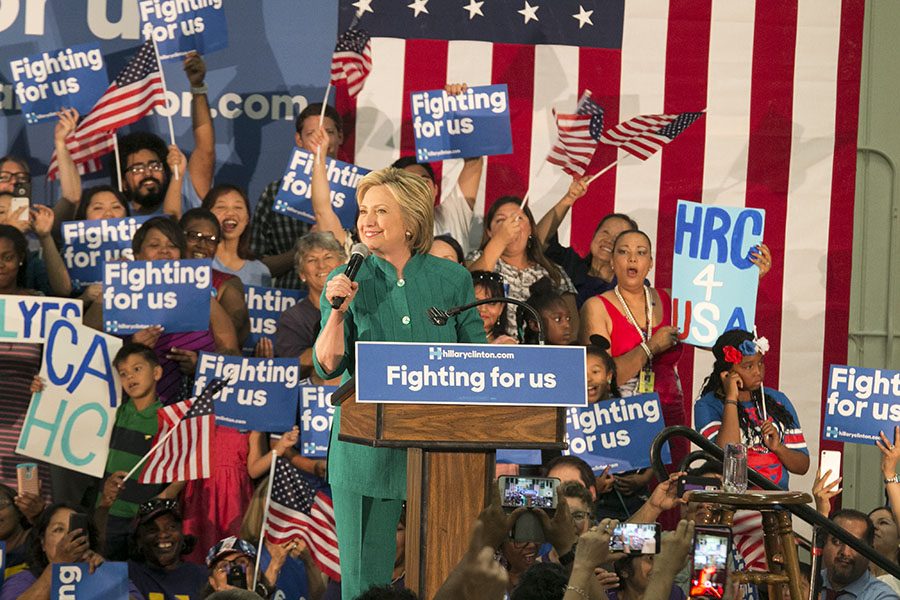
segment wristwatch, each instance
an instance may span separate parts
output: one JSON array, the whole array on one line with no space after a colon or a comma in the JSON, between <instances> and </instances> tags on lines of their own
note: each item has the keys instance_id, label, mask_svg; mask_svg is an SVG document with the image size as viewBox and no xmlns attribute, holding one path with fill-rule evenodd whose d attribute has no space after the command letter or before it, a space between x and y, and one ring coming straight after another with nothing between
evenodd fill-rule
<instances>
[{"instance_id":1,"label":"wristwatch","mask_svg":"<svg viewBox=\"0 0 900 600\"><path fill-rule=\"evenodd\" d=\"M205 82L201 86L195 87L192 86L190 89L192 95L199 95L208 93L208 87Z\"/></svg>"},{"instance_id":2,"label":"wristwatch","mask_svg":"<svg viewBox=\"0 0 900 600\"><path fill-rule=\"evenodd\" d=\"M899 478L896 474L892 477L883 479L884 483L884 484L899 483L900 483L900 476Z\"/></svg>"}]
</instances>

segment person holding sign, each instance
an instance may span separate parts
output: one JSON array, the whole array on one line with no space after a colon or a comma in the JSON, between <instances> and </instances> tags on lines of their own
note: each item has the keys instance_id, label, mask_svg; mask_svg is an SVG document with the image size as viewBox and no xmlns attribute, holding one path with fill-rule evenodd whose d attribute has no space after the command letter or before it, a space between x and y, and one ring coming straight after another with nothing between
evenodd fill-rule
<instances>
[{"instance_id":1,"label":"person holding sign","mask_svg":"<svg viewBox=\"0 0 900 600\"><path fill-rule=\"evenodd\" d=\"M214 269L235 275L246 285L250 285L267 287L271 286L271 274L268 267L261 261L253 259L250 250L250 209L248 197L240 188L229 184L218 184L203 199L202 207L211 211L218 218L222 234L221 243L218 245L213 263Z\"/></svg>"},{"instance_id":2,"label":"person holding sign","mask_svg":"<svg viewBox=\"0 0 900 600\"><path fill-rule=\"evenodd\" d=\"M486 215L488 225L485 229L480 249L470 255L468 267L471 271L480 270L499 272L508 286L507 296L524 302L530 294L530 286L543 277L549 277L556 291L562 295L570 312L572 328L578 331L578 312L575 299L576 290L567 274L544 255L541 245L534 236L536 225L529 207L521 209L522 199L512 196L498 198L491 206ZM508 305L506 310L510 326L506 332L510 335L515 335L516 312L514 305Z\"/></svg>"},{"instance_id":3,"label":"person holding sign","mask_svg":"<svg viewBox=\"0 0 900 600\"><path fill-rule=\"evenodd\" d=\"M31 397L31 385L40 369L43 345L36 343L6 343L0 336L0 381L4 382L0 388L0 483L13 487L17 486L16 463L21 462L14 454ZM25 275L28 258L26 237L17 229L8 225L0 225L0 303L5 304L4 296L23 296L40 295L33 290L24 287ZM47 469L40 469L45 490L50 489ZM0 311L0 320L4 312Z\"/></svg>"},{"instance_id":4,"label":"person holding sign","mask_svg":"<svg viewBox=\"0 0 900 600\"><path fill-rule=\"evenodd\" d=\"M810 463L809 453L796 411L791 402L783 393L763 386L765 372L764 355L768 348L768 341L744 330L732 330L720 335L712 349L715 360L713 370L704 382L700 398L694 406L695 429L722 448L731 443L742 443L746 445L748 466L753 468L784 489L789 489L789 473L803 475L808 471Z\"/></svg>"},{"instance_id":5,"label":"person holding sign","mask_svg":"<svg viewBox=\"0 0 900 600\"><path fill-rule=\"evenodd\" d=\"M186 212L179 221L186 238L186 257L192 259L210 259L214 257L222 238L219 221L213 213L204 208L195 208ZM235 275L212 268L212 285L216 292L216 298L230 317L238 336L238 341L243 344L250 332L249 313L244 293L243 282Z\"/></svg>"},{"instance_id":6,"label":"person holding sign","mask_svg":"<svg viewBox=\"0 0 900 600\"><path fill-rule=\"evenodd\" d=\"M80 514L87 529L79 527L72 530L73 516L77 516L82 507L61 503L56 503L45 510L35 524L30 534L27 548L28 568L18 573L3 583L0 593L0 600L33 599L45 599L50 598L53 581L53 565L61 563L87 562L91 573L102 566L104 559L93 549L100 548L97 530L90 515ZM142 598L140 592L129 581L129 598Z\"/></svg>"},{"instance_id":7,"label":"person holding sign","mask_svg":"<svg viewBox=\"0 0 900 600\"><path fill-rule=\"evenodd\" d=\"M628 230L619 234L613 245L612 263L617 285L611 290L587 300L581 309L582 325L580 338L583 344L589 342L592 335L601 335L611 342L610 352L616 363L618 384L623 396L656 392L659 396L666 426L683 425L687 422L684 412L682 391L676 368L677 363L681 356L677 328L671 324L671 301L667 294L646 284L646 279L653 264L651 241L646 234L638 230ZM678 464L688 451L689 444L684 438L669 440L673 464Z\"/></svg>"},{"instance_id":8,"label":"person holding sign","mask_svg":"<svg viewBox=\"0 0 900 600\"><path fill-rule=\"evenodd\" d=\"M165 334L160 326L152 326L139 331L132 336L132 341L142 343L153 348L163 369L163 375L156 388L161 402L166 405L177 402L182 392L182 380L185 375L192 377L195 370L198 352L202 351L239 354L237 336L230 318L216 298L210 297L210 324L208 330L180 333ZM187 243L183 230L178 224L166 217L156 217L145 222L135 233L132 240L132 249L136 260L179 260L187 256ZM96 302L85 312L85 324L102 331L102 302ZM180 310L190 310L187 306Z\"/></svg>"},{"instance_id":9,"label":"person holding sign","mask_svg":"<svg viewBox=\"0 0 900 600\"><path fill-rule=\"evenodd\" d=\"M358 341L485 343L484 328L476 310L470 309L453 318L447 327L436 327L427 317L429 306L454 307L475 301L470 275L459 265L427 254L433 238L433 212L431 191L422 178L391 167L367 174L358 187L359 215L357 225L362 241L372 252L363 262L355 281L351 281L340 267L331 274L323 293L321 331L315 345L314 361L320 376L329 379L343 373L344 381L355 373L354 344ZM406 454L404 450L371 448L339 441L340 406L335 413L329 452L329 481L332 486L341 562L343 597L354 598L370 586L390 582L393 569L395 534L406 489Z\"/></svg>"},{"instance_id":10,"label":"person holding sign","mask_svg":"<svg viewBox=\"0 0 900 600\"><path fill-rule=\"evenodd\" d=\"M274 287L296 289L300 286L294 262L294 243L311 229L309 224L274 211L275 198L282 184L280 179L270 183L257 201L251 227L251 249L254 254L261 257L272 273ZM323 109L322 103L312 103L302 110L296 118L294 142L297 146L315 154L321 142L321 136L314 140L314 135L322 126L327 134L323 153L330 158L336 158L338 148L343 141L343 126L340 114L330 105L324 106L324 117L320 117ZM320 224L319 231L332 231L331 227ZM344 233L341 228L341 237L336 236L340 242ZM314 180L313 187L315 192L318 187ZM326 201L329 193L325 190Z\"/></svg>"}]
</instances>

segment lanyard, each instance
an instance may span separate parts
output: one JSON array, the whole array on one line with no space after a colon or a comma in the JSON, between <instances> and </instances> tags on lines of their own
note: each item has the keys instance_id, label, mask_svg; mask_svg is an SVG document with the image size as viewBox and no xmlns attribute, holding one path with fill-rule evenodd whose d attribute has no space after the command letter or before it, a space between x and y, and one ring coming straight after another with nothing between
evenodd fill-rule
<instances>
[{"instance_id":1,"label":"lanyard","mask_svg":"<svg viewBox=\"0 0 900 600\"><path fill-rule=\"evenodd\" d=\"M625 315L630 324L637 330L645 344L650 339L652 332L652 320L651 303L649 287L645 285L644 287L646 314L646 332L642 331L635 319L633 314L621 294L618 285L614 288L615 295L624 309Z\"/></svg>"}]
</instances>

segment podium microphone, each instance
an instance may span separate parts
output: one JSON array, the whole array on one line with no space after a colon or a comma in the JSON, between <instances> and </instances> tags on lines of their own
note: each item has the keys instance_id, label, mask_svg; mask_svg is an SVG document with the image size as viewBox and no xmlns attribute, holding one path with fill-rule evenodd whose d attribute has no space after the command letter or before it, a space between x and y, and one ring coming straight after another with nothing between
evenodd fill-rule
<instances>
[{"instance_id":1,"label":"podium microphone","mask_svg":"<svg viewBox=\"0 0 900 600\"><path fill-rule=\"evenodd\" d=\"M497 297L478 300L472 303L444 310L432 307L427 310L428 316L432 323L438 326L443 326L447 324L449 318L457 315L467 310L483 304L496 303L502 303L511 304L525 308L533 317L537 324L538 342L540 345L544 345L544 334L542 321L540 315L533 307L522 301L506 297Z\"/></svg>"},{"instance_id":2,"label":"podium microphone","mask_svg":"<svg viewBox=\"0 0 900 600\"><path fill-rule=\"evenodd\" d=\"M344 273L351 281L354 281L363 262L367 258L370 253L369 247L362 243L356 243L351 250L351 255ZM339 309L345 300L344 296L337 296L332 299L331 305L333 309Z\"/></svg>"}]
</instances>

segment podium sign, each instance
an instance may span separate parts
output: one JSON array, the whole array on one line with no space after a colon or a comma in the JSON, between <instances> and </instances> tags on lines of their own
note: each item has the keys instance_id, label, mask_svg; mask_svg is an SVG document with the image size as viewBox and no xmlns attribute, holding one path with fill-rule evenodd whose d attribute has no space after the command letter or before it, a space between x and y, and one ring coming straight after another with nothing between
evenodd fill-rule
<instances>
[{"instance_id":1,"label":"podium sign","mask_svg":"<svg viewBox=\"0 0 900 600\"><path fill-rule=\"evenodd\" d=\"M356 403L450 404L508 406L587 407L585 347L510 345L374 342L358 342L356 346Z\"/></svg>"}]
</instances>

